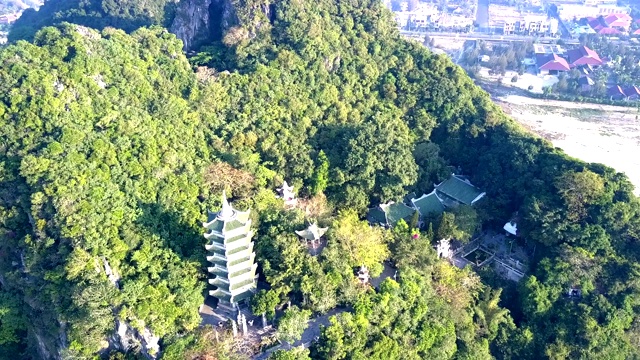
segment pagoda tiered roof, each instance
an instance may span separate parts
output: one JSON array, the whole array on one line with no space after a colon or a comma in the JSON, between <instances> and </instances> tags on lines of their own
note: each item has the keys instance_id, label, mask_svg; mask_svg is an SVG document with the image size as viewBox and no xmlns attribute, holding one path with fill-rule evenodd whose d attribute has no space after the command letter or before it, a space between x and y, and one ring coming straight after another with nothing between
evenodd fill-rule
<instances>
[{"instance_id":1,"label":"pagoda tiered roof","mask_svg":"<svg viewBox=\"0 0 640 360\"><path fill-rule=\"evenodd\" d=\"M222 194L222 209L218 212L208 212L208 221L202 224L207 230L204 235L207 240L205 247L208 252L207 261L213 264L207 269L210 275L209 284L215 286L215 290L210 290L209 294L219 299L226 306L232 305L251 296L256 289L256 270L255 255L253 248L250 213L236 210L231 206L227 200L225 192Z\"/></svg>"}]
</instances>

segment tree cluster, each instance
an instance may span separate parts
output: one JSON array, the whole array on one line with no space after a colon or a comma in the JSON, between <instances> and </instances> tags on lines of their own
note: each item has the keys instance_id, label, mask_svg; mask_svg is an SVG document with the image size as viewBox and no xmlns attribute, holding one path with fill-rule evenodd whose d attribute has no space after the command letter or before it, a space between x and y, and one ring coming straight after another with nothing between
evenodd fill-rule
<instances>
[{"instance_id":1,"label":"tree cluster","mask_svg":"<svg viewBox=\"0 0 640 360\"><path fill-rule=\"evenodd\" d=\"M205 293L206 268L201 225L207 210L217 210L220 191L227 190L237 208L252 208L260 276L271 288L255 295L253 311L272 317L290 300L301 308L282 320L281 339L296 339L309 312L324 313L343 304L347 309L326 328L310 355L319 358L516 358L632 358L636 355L640 321L638 277L640 208L628 178L604 166L579 162L514 124L449 58L432 54L420 44L401 40L390 14L379 1L284 1L271 4L269 20L250 11L238 12L241 24L188 60L175 37L160 27L138 29L129 35L112 27L97 31L75 25L42 28L30 43L21 41L0 51L0 264L0 353L38 358L63 348L64 356L89 358L104 349L117 319L161 337L168 354L207 353L197 312ZM485 227L500 227L517 211L521 240L534 250L530 275L511 293L491 288L469 269L460 270L436 258L432 242L451 236L467 241L482 221ZM458 166L488 195L476 209L459 208L433 220L423 233L404 223L389 231L370 227L360 219L368 207L392 200L399 201L409 192L425 193L451 173L449 165ZM384 259L398 267L398 278L383 281L377 292L357 284L356 270L365 263L373 274L381 272ZM317 257L294 234L314 220L329 228L327 245ZM286 211L272 190L285 178L296 187L305 207ZM94 2L51 1L46 5L79 14ZM114 14L156 2L114 5ZM306 351L277 352L281 358L305 358ZM216 351L233 352L222 339ZM247 9L264 3L247 0Z\"/></svg>"}]
</instances>

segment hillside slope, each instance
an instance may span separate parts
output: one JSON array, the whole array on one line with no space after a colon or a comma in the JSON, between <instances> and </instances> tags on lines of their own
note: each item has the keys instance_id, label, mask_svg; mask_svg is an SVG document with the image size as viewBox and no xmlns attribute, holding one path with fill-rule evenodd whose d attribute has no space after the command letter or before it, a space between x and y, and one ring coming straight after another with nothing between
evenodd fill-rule
<instances>
[{"instance_id":1,"label":"hillside slope","mask_svg":"<svg viewBox=\"0 0 640 360\"><path fill-rule=\"evenodd\" d=\"M123 341L139 341L142 353L154 354L153 337L161 338L168 354L202 350L202 343L193 339L206 280L200 223L207 209L217 209L218 194L226 187L240 207L255 209L256 247L262 278L271 284L276 305L303 299L301 306L320 312L338 304L354 306L354 315L342 316L324 335L312 355L317 358L396 358L401 355L413 358L524 358L630 358L637 355L639 313L640 208L627 178L607 167L573 160L543 140L531 137L506 117L458 66L416 44L402 40L382 4L373 0L331 1L284 0L271 5L263 1L233 1L236 20L191 58L192 68L175 36L160 27L138 29L130 34L109 27L100 32L76 25L40 29L32 43L19 42L1 52L0 207L1 325L0 354L20 353L24 357L89 357L108 348L122 348ZM416 238L408 226L388 234L376 255L391 257L401 268L399 283L388 281L379 294L353 288L353 268L361 265L359 256L346 257L350 231L328 233L333 240L321 257L310 257L292 234L306 224L302 211L282 212L269 189L286 178L304 197L327 195L329 208L343 211L329 220L334 228L354 229L372 239L383 236L357 221L368 207L401 198L410 191L426 192L452 172L448 165L461 168L487 195L487 201L478 211L486 227L501 226L517 212L522 242L536 251L531 274L517 288L487 277L484 285L470 271L460 271L437 260L430 246L435 234L448 235L435 220ZM62 11L71 15L97 9L94 2L70 3ZM132 329L128 340L113 336L120 322ZM582 289L580 300L563 296L573 286ZM498 305L499 295L489 287L508 287L500 302L512 315ZM128 1L110 14L130 14ZM102 26L118 24L99 16Z\"/></svg>"}]
</instances>

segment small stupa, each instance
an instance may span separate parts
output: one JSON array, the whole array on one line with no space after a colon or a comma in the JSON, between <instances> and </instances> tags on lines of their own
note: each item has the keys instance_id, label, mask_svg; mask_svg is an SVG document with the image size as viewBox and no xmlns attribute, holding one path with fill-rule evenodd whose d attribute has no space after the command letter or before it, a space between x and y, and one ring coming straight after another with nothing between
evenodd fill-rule
<instances>
[{"instance_id":1,"label":"small stupa","mask_svg":"<svg viewBox=\"0 0 640 360\"><path fill-rule=\"evenodd\" d=\"M284 181L282 186L276 189L278 193L278 198L282 198L284 200L285 206L294 206L297 202L294 191L294 187L288 185L287 181Z\"/></svg>"},{"instance_id":2,"label":"small stupa","mask_svg":"<svg viewBox=\"0 0 640 360\"><path fill-rule=\"evenodd\" d=\"M369 272L367 267L363 264L360 268L357 275L359 280L361 284L365 285L369 283L370 277Z\"/></svg>"}]
</instances>

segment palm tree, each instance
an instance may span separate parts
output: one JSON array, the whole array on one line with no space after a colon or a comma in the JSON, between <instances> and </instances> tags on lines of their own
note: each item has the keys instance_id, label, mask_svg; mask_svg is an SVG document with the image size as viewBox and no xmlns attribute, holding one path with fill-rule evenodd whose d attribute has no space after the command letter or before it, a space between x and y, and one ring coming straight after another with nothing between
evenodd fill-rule
<instances>
[{"instance_id":1,"label":"palm tree","mask_svg":"<svg viewBox=\"0 0 640 360\"><path fill-rule=\"evenodd\" d=\"M474 318L476 323L478 336L486 336L489 341L493 340L497 334L498 328L500 324L505 323L509 321L509 310L500 307L499 302L502 289L494 290L486 287L474 309Z\"/></svg>"}]
</instances>

